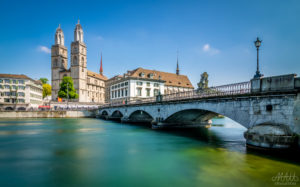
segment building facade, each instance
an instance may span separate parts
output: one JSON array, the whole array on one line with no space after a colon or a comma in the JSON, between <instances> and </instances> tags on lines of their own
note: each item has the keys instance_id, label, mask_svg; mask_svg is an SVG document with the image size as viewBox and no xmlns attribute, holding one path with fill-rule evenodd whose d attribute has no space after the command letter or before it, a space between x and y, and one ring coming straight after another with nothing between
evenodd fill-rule
<instances>
[{"instance_id":1,"label":"building facade","mask_svg":"<svg viewBox=\"0 0 300 187\"><path fill-rule=\"evenodd\" d=\"M38 108L38 106L43 104L43 92L42 83L39 81L34 80L30 78L25 75L5 74L0 74L0 109L3 110L23 110L34 109Z\"/></svg>"},{"instance_id":2,"label":"building facade","mask_svg":"<svg viewBox=\"0 0 300 187\"><path fill-rule=\"evenodd\" d=\"M170 94L179 92L190 91L195 90L187 76L179 74L179 69L177 65L176 73L177 74L139 68L128 72L122 76L116 76L108 80L109 84L108 83L106 93L109 93L109 98L111 102L123 100L131 100L141 98L146 98L153 97L159 94Z\"/></svg>"},{"instance_id":3,"label":"building facade","mask_svg":"<svg viewBox=\"0 0 300 187\"><path fill-rule=\"evenodd\" d=\"M101 61L100 74L87 70L87 48L84 42L84 35L82 27L78 20L78 24L76 24L74 32L74 40L71 44L70 67L68 67L68 51L64 44L64 34L60 26L57 29L55 35L55 43L51 49L51 65L52 73L51 71L52 79L52 100L57 100L58 92L60 88L60 84L64 76L69 76L73 78L74 87L76 91L79 96L77 100L79 102L89 102L104 103L105 97L105 81L108 79L103 75L102 60L102 54L101 57Z\"/></svg>"}]
</instances>

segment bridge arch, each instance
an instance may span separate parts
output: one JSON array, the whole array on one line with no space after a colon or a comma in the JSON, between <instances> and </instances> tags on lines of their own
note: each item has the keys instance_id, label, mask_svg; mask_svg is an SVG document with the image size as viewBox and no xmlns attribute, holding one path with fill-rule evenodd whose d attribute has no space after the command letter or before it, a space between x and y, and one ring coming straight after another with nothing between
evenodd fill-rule
<instances>
[{"instance_id":1,"label":"bridge arch","mask_svg":"<svg viewBox=\"0 0 300 187\"><path fill-rule=\"evenodd\" d=\"M101 113L102 116L108 116L108 112L105 110L104 109Z\"/></svg>"},{"instance_id":2,"label":"bridge arch","mask_svg":"<svg viewBox=\"0 0 300 187\"><path fill-rule=\"evenodd\" d=\"M249 111L247 110L239 110L237 106L235 108L234 103L226 102L220 104L216 102L197 102L193 103L185 103L181 104L177 107L169 107L171 106L165 107L161 106L161 111L168 110L164 111L166 112L159 114L164 117L163 121L171 123L174 122L179 122L179 118L181 118L180 122L181 121L184 121L189 122L187 121L191 120L191 122L204 122L209 120L218 115L222 115L229 118L245 127L245 128L249 128L250 121L249 118ZM186 115L186 117L182 118L182 114Z\"/></svg>"},{"instance_id":3,"label":"bridge arch","mask_svg":"<svg viewBox=\"0 0 300 187\"><path fill-rule=\"evenodd\" d=\"M136 122L152 122L154 119L149 113L143 110L136 110L132 112L129 116L129 120L134 120Z\"/></svg>"},{"instance_id":4,"label":"bridge arch","mask_svg":"<svg viewBox=\"0 0 300 187\"><path fill-rule=\"evenodd\" d=\"M205 122L220 114L211 111L200 109L185 109L176 112L168 116L164 121L164 122L169 123L175 123L190 122L194 123L201 122Z\"/></svg>"},{"instance_id":5,"label":"bridge arch","mask_svg":"<svg viewBox=\"0 0 300 187\"><path fill-rule=\"evenodd\" d=\"M115 110L111 115L111 117L116 118L122 118L123 116L123 115L120 110Z\"/></svg>"}]
</instances>

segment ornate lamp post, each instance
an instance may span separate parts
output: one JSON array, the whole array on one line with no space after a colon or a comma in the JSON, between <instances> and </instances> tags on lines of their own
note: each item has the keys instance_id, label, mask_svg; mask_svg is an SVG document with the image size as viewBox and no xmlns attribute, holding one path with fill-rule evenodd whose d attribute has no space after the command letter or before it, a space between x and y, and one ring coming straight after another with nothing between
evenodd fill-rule
<instances>
[{"instance_id":1,"label":"ornate lamp post","mask_svg":"<svg viewBox=\"0 0 300 187\"><path fill-rule=\"evenodd\" d=\"M259 68L259 47L261 46L261 42L263 41L259 40L258 36L256 41L254 41L254 43L257 49L257 66L256 75L255 73L254 78L259 78L263 76L264 75L260 73Z\"/></svg>"}]
</instances>

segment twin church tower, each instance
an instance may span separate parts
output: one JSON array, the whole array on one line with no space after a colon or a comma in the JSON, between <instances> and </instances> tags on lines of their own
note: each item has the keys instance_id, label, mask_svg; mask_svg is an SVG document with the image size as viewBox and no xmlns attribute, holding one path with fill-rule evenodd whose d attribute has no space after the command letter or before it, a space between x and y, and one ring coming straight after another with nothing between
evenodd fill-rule
<instances>
[{"instance_id":1,"label":"twin church tower","mask_svg":"<svg viewBox=\"0 0 300 187\"><path fill-rule=\"evenodd\" d=\"M87 70L87 50L86 46L84 42L84 35L83 30L81 25L78 20L74 32L74 40L71 44L71 54L70 58L71 64L69 69L68 66L68 53L67 49L64 44L64 34L60 26L57 29L55 35L55 43L51 49L51 58L52 80L52 100L57 100L58 92L60 88L60 84L64 76L68 76L72 77L74 83L74 87L78 93L79 97L76 101L83 102L95 102L99 103L104 102L105 96L105 81L107 78L103 75L102 58L102 54L101 57L100 74Z\"/></svg>"}]
</instances>

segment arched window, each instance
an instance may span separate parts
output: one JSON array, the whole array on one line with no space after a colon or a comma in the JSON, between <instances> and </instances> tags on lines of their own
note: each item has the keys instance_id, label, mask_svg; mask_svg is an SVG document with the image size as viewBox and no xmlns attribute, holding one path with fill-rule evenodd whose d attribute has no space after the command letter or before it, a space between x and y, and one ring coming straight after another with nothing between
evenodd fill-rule
<instances>
[{"instance_id":1,"label":"arched window","mask_svg":"<svg viewBox=\"0 0 300 187\"><path fill-rule=\"evenodd\" d=\"M81 42L82 41L81 38L81 32L78 32L79 36L79 41Z\"/></svg>"},{"instance_id":2,"label":"arched window","mask_svg":"<svg viewBox=\"0 0 300 187\"><path fill-rule=\"evenodd\" d=\"M62 44L61 41L62 41L61 38L61 34L59 34L59 39L58 44Z\"/></svg>"},{"instance_id":3,"label":"arched window","mask_svg":"<svg viewBox=\"0 0 300 187\"><path fill-rule=\"evenodd\" d=\"M84 57L82 57L81 60L81 64L84 68Z\"/></svg>"},{"instance_id":4,"label":"arched window","mask_svg":"<svg viewBox=\"0 0 300 187\"><path fill-rule=\"evenodd\" d=\"M76 56L75 56L73 60L73 64L76 65L78 64L78 60Z\"/></svg>"},{"instance_id":5,"label":"arched window","mask_svg":"<svg viewBox=\"0 0 300 187\"><path fill-rule=\"evenodd\" d=\"M62 65L64 65L64 60L62 60Z\"/></svg>"},{"instance_id":6,"label":"arched window","mask_svg":"<svg viewBox=\"0 0 300 187\"><path fill-rule=\"evenodd\" d=\"M54 61L54 67L58 67L58 60L56 58Z\"/></svg>"},{"instance_id":7,"label":"arched window","mask_svg":"<svg viewBox=\"0 0 300 187\"><path fill-rule=\"evenodd\" d=\"M84 71L84 57L81 58L82 71L83 73Z\"/></svg>"}]
</instances>

